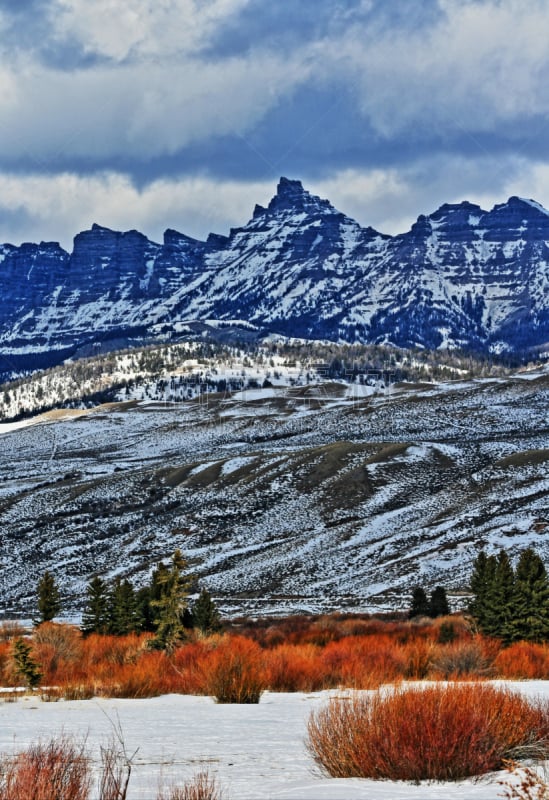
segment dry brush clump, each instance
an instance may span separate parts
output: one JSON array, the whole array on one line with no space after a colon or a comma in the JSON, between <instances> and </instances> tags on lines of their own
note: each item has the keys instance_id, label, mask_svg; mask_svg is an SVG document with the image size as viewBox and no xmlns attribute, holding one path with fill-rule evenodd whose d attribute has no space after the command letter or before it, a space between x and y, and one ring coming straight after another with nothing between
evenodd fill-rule
<instances>
[{"instance_id":1,"label":"dry brush clump","mask_svg":"<svg viewBox=\"0 0 549 800\"><path fill-rule=\"evenodd\" d=\"M502 768L509 759L542 758L549 755L549 707L547 703L531 702L522 696L488 684L451 683L401 688L384 692L379 690L370 694L355 694L347 698L332 700L329 705L312 714L308 726L307 746L315 759L325 772L334 777L358 777L398 780L453 780L479 775Z\"/></svg>"},{"instance_id":2,"label":"dry brush clump","mask_svg":"<svg viewBox=\"0 0 549 800\"><path fill-rule=\"evenodd\" d=\"M0 797L5 800L89 800L92 782L90 763L85 751L84 744L79 745L67 737L59 737L44 743L33 744L25 751L10 759L6 759L1 763L0 784Z\"/></svg>"},{"instance_id":3,"label":"dry brush clump","mask_svg":"<svg viewBox=\"0 0 549 800\"><path fill-rule=\"evenodd\" d=\"M522 767L511 761L508 767L512 777L510 780L498 782L504 787L504 793L500 796L508 800L549 800L549 776L546 762L542 766L541 771L537 770L532 767Z\"/></svg>"},{"instance_id":4,"label":"dry brush clump","mask_svg":"<svg viewBox=\"0 0 549 800\"><path fill-rule=\"evenodd\" d=\"M495 658L494 666L498 675L511 679L549 679L549 645L530 642L519 641L500 651Z\"/></svg>"},{"instance_id":5,"label":"dry brush clump","mask_svg":"<svg viewBox=\"0 0 549 800\"><path fill-rule=\"evenodd\" d=\"M214 696L218 703L234 703L251 704L258 703L262 693L266 687L266 681L261 649L257 643L243 637L236 636L221 639L217 645L211 652L205 665L204 686L207 694Z\"/></svg>"}]
</instances>

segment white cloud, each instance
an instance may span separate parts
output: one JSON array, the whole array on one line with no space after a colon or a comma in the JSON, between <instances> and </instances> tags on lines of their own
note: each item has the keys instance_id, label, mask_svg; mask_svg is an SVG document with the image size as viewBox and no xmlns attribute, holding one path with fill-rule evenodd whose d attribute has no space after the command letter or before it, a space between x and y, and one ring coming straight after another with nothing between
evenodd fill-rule
<instances>
[{"instance_id":1,"label":"white cloud","mask_svg":"<svg viewBox=\"0 0 549 800\"><path fill-rule=\"evenodd\" d=\"M71 249L73 236L95 222L119 230L138 229L154 240L160 241L164 230L170 227L197 238L205 238L210 231L226 234L231 226L241 226L250 219L255 204L267 205L276 190L275 180L249 182L221 181L205 177L155 181L141 190L137 189L127 175L111 172L87 178L67 173L51 177L41 175L25 176L0 174L0 242L59 240L66 249ZM403 172L395 170L343 170L322 181L304 180L305 188L331 201L333 205L365 226L370 225L384 233L395 234L405 232L421 213L430 214L443 203L467 200L477 203L487 210L514 194L533 198L549 209L549 165L531 164L519 158L509 161L505 170L495 161L461 160L444 164L435 157ZM488 170L500 169L497 191L489 189L490 181L482 181ZM13 222L20 211L21 222Z\"/></svg>"},{"instance_id":2,"label":"white cloud","mask_svg":"<svg viewBox=\"0 0 549 800\"><path fill-rule=\"evenodd\" d=\"M334 206L365 226L370 225L381 232L393 235L407 231L421 213L429 215L444 203L458 203L466 199L489 211L495 204L505 202L512 194L533 199L549 209L549 165L532 163L520 157L468 159L462 158L451 159L435 156L415 162L413 166L401 169L345 170L335 173L327 180L312 182L309 188L316 194L328 198Z\"/></svg>"},{"instance_id":3,"label":"white cloud","mask_svg":"<svg viewBox=\"0 0 549 800\"><path fill-rule=\"evenodd\" d=\"M430 27L380 30L354 26L341 40L324 43L327 54L327 65L352 78L361 108L375 129L384 136L391 137L406 131L419 137L434 129L439 135L462 131L492 131L494 127L527 115L549 113L549 85L546 79L549 63L546 32L549 28L549 4L540 0L491 0L485 2L464 2L460 0L438 0L445 14Z\"/></svg>"},{"instance_id":4,"label":"white cloud","mask_svg":"<svg viewBox=\"0 0 549 800\"><path fill-rule=\"evenodd\" d=\"M255 202L267 203L275 189L272 182L241 183L231 181L221 182L205 178L191 178L179 181L159 180L139 191L127 176L115 173L106 173L87 178L66 173L52 177L37 175L30 176L0 175L0 242L8 241L17 244L22 241L59 240L66 249L72 249L72 239L75 234L90 227L93 222L119 230L137 229L155 240L161 241L163 231L169 227L198 238L205 238L210 231L227 234L230 226L244 224L251 216ZM15 212L23 212L24 221L15 234L10 217ZM10 212L6 222L3 218L3 210Z\"/></svg>"},{"instance_id":5,"label":"white cloud","mask_svg":"<svg viewBox=\"0 0 549 800\"><path fill-rule=\"evenodd\" d=\"M125 0L124 4L115 0L96 0L92 3L87 0L56 0L51 14L55 19L58 38L76 40L85 52L96 54L118 61L131 57L156 57L164 60L177 54L189 54L197 51L226 19L248 4L251 0Z\"/></svg>"}]
</instances>

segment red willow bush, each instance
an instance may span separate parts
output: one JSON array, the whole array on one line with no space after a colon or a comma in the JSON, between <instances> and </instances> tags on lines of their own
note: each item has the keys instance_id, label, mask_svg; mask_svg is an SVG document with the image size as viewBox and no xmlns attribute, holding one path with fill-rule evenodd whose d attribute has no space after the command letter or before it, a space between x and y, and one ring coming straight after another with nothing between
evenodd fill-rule
<instances>
[{"instance_id":1,"label":"red willow bush","mask_svg":"<svg viewBox=\"0 0 549 800\"><path fill-rule=\"evenodd\" d=\"M517 694L488 684L453 683L375 692L371 695L356 695L331 701L329 705L311 715L308 725L308 748L319 765L332 777L356 777L397 780L454 780L486 773L503 767L506 761L529 757L546 758L549 753L549 705L534 703Z\"/></svg>"},{"instance_id":2,"label":"red willow bush","mask_svg":"<svg viewBox=\"0 0 549 800\"><path fill-rule=\"evenodd\" d=\"M171 692L194 694L223 694L226 690L220 685L224 668L231 671L233 683L249 681L251 697L266 689L277 691L314 691L327 688L373 689L383 684L412 679L549 678L549 646L519 643L504 649L499 641L472 634L460 616L418 624L408 621L389 621L342 615L315 617L233 624L233 631L202 638L192 636L170 655L149 648L150 634L119 636L93 634L84 638L74 626L51 623L41 624L32 634L32 654L42 675L42 685L52 688L47 697L85 698L95 695L126 697L148 697ZM0 641L0 680L4 686L18 686L22 679L15 668L10 641ZM441 641L442 625L451 626L453 633L450 641ZM228 693L236 698L247 693L242 689Z\"/></svg>"},{"instance_id":3,"label":"red willow bush","mask_svg":"<svg viewBox=\"0 0 549 800\"><path fill-rule=\"evenodd\" d=\"M204 666L205 674L204 687L207 694L214 696L218 703L238 703L249 704L258 703L262 692L266 687L266 683L261 649L257 643L244 637L237 636L228 638L222 638L216 647L212 649Z\"/></svg>"},{"instance_id":4,"label":"red willow bush","mask_svg":"<svg viewBox=\"0 0 549 800\"><path fill-rule=\"evenodd\" d=\"M494 666L497 674L513 679L549 679L549 646L545 644L539 644L521 641L501 650L496 656Z\"/></svg>"},{"instance_id":5,"label":"red willow bush","mask_svg":"<svg viewBox=\"0 0 549 800\"><path fill-rule=\"evenodd\" d=\"M31 745L27 750L1 764L0 775L0 797L4 800L57 800L89 800L92 781L90 763L83 746L79 746L69 738L62 737L48 742Z\"/></svg>"}]
</instances>

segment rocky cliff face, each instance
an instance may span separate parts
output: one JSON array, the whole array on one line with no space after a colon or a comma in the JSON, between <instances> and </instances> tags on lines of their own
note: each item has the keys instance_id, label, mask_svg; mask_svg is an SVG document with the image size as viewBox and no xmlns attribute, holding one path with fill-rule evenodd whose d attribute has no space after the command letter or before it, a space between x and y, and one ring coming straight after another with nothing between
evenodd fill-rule
<instances>
[{"instance_id":1,"label":"rocky cliff face","mask_svg":"<svg viewBox=\"0 0 549 800\"><path fill-rule=\"evenodd\" d=\"M536 202L513 197L488 212L470 203L446 204L429 216L420 216L409 232L391 237L360 225L302 187L300 182L282 178L268 208L256 206L251 220L241 228L232 229L228 237L212 235L203 243L172 230L166 231L163 244L152 242L137 231L120 233L96 225L75 237L72 255L55 243L0 245L0 275L3 302L0 311L0 371L6 376L19 370L53 364L84 347L146 339L159 334L176 335L186 321L211 319L247 321L263 333L275 332L300 337L369 342L389 342L400 346L465 347L480 351L520 352L542 347L549 339L549 213Z\"/></svg>"}]
</instances>

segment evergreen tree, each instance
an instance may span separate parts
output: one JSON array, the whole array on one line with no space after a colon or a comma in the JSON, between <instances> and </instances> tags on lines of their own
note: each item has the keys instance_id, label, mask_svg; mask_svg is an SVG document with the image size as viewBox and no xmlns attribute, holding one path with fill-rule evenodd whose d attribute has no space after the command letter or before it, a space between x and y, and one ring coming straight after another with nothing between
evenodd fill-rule
<instances>
[{"instance_id":1,"label":"evergreen tree","mask_svg":"<svg viewBox=\"0 0 549 800\"><path fill-rule=\"evenodd\" d=\"M200 593L192 608L192 619L193 627L199 630L202 635L208 635L219 631L222 626L219 611L210 594L206 588L202 588Z\"/></svg>"},{"instance_id":2,"label":"evergreen tree","mask_svg":"<svg viewBox=\"0 0 549 800\"><path fill-rule=\"evenodd\" d=\"M136 611L139 621L140 629L149 632L156 632L157 626L156 622L158 614L155 605L161 598L163 587L167 579L168 567L160 561L153 573L149 584L139 589L136 594Z\"/></svg>"},{"instance_id":3,"label":"evergreen tree","mask_svg":"<svg viewBox=\"0 0 549 800\"><path fill-rule=\"evenodd\" d=\"M428 616L430 611L430 607L426 592L422 587L417 586L413 589L412 600L408 615L410 619L423 616Z\"/></svg>"},{"instance_id":4,"label":"evergreen tree","mask_svg":"<svg viewBox=\"0 0 549 800\"><path fill-rule=\"evenodd\" d=\"M14 640L13 645L12 654L17 672L24 678L30 688L35 688L40 682L42 676L38 666L32 657L31 652L31 647L23 638L19 637Z\"/></svg>"},{"instance_id":5,"label":"evergreen tree","mask_svg":"<svg viewBox=\"0 0 549 800\"><path fill-rule=\"evenodd\" d=\"M60 592L54 577L47 569L37 585L38 602L38 606L40 617L36 624L43 622L50 621L59 613L61 606Z\"/></svg>"},{"instance_id":6,"label":"evergreen tree","mask_svg":"<svg viewBox=\"0 0 549 800\"><path fill-rule=\"evenodd\" d=\"M156 636L153 644L160 649L171 651L185 636L185 613L188 609L188 595L192 579L186 572L188 565L186 560L182 555L178 548L172 556L172 563L170 567L159 571L158 580L160 598L151 600L152 607L156 610L155 624L156 628Z\"/></svg>"},{"instance_id":7,"label":"evergreen tree","mask_svg":"<svg viewBox=\"0 0 549 800\"><path fill-rule=\"evenodd\" d=\"M137 608L135 594L133 586L130 581L126 579L122 581L120 578L116 578L113 583L109 595L109 633L120 636L136 631L139 627L137 620Z\"/></svg>"},{"instance_id":8,"label":"evergreen tree","mask_svg":"<svg viewBox=\"0 0 549 800\"><path fill-rule=\"evenodd\" d=\"M546 570L541 559L531 547L521 553L516 569L513 596L512 600L513 610L512 617L507 626L507 637L509 641L525 640L539 642L549 639L549 581Z\"/></svg>"},{"instance_id":9,"label":"evergreen tree","mask_svg":"<svg viewBox=\"0 0 549 800\"><path fill-rule=\"evenodd\" d=\"M502 549L495 560L495 567L491 569L489 582L486 587L483 601L484 605L482 632L487 635L509 640L509 627L514 615L514 588L515 576L507 553Z\"/></svg>"},{"instance_id":10,"label":"evergreen tree","mask_svg":"<svg viewBox=\"0 0 549 800\"><path fill-rule=\"evenodd\" d=\"M95 576L89 583L86 590L86 603L83 612L81 628L84 634L96 633L103 634L107 634L109 627L107 585L99 576Z\"/></svg>"},{"instance_id":11,"label":"evergreen tree","mask_svg":"<svg viewBox=\"0 0 549 800\"><path fill-rule=\"evenodd\" d=\"M136 613L137 620L140 631L154 632L156 628L154 621L155 619L155 610L151 607L152 591L151 586L147 585L139 588L135 593Z\"/></svg>"},{"instance_id":12,"label":"evergreen tree","mask_svg":"<svg viewBox=\"0 0 549 800\"><path fill-rule=\"evenodd\" d=\"M429 616L434 618L448 615L450 612L445 590L442 586L438 586L432 591L429 603Z\"/></svg>"},{"instance_id":13,"label":"evergreen tree","mask_svg":"<svg viewBox=\"0 0 549 800\"><path fill-rule=\"evenodd\" d=\"M495 556L486 556L485 552L481 551L477 557L473 565L473 570L470 581L470 589L473 595L468 610L482 632L484 632L491 623L487 609L487 598L492 588L494 580L497 563Z\"/></svg>"}]
</instances>

